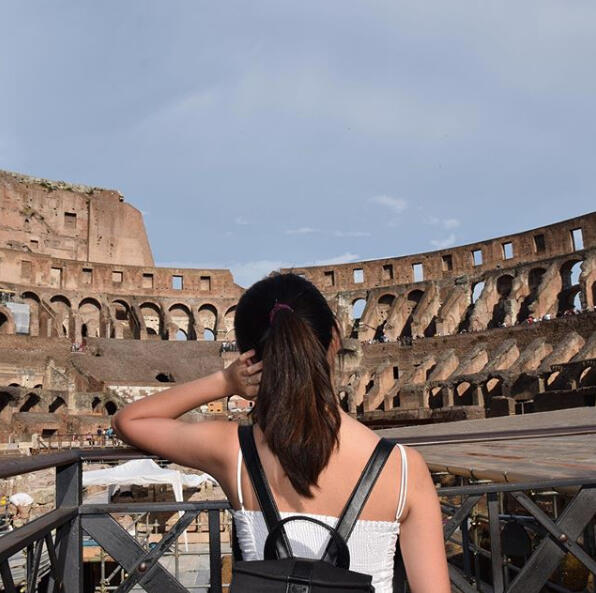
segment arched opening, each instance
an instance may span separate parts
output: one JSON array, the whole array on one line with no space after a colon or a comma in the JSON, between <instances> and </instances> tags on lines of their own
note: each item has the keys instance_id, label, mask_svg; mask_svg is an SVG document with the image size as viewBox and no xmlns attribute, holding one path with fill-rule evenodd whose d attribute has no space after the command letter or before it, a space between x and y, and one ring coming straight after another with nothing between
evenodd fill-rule
<instances>
[{"instance_id":1,"label":"arched opening","mask_svg":"<svg viewBox=\"0 0 596 593\"><path fill-rule=\"evenodd\" d=\"M178 329L175 336L177 340L183 340L192 339L193 333L194 335L191 311L185 304L179 304L172 305L169 309L170 319L177 325Z\"/></svg>"},{"instance_id":2,"label":"arched opening","mask_svg":"<svg viewBox=\"0 0 596 593\"><path fill-rule=\"evenodd\" d=\"M405 324L402 330L400 337L412 337L412 322L419 304L423 297L425 293L421 290L413 290L408 294L407 299L406 308L407 306L407 319Z\"/></svg>"},{"instance_id":3,"label":"arched opening","mask_svg":"<svg viewBox=\"0 0 596 593\"><path fill-rule=\"evenodd\" d=\"M456 386L455 391L455 398L454 405L473 405L473 387L470 383L466 381L462 381Z\"/></svg>"},{"instance_id":4,"label":"arched opening","mask_svg":"<svg viewBox=\"0 0 596 593\"><path fill-rule=\"evenodd\" d=\"M91 406L92 407L92 411L95 412L99 411L99 409L101 405L101 399L97 396L93 398Z\"/></svg>"},{"instance_id":5,"label":"arched opening","mask_svg":"<svg viewBox=\"0 0 596 593\"><path fill-rule=\"evenodd\" d=\"M558 297L558 315L561 316L566 314L576 308L576 302L578 305L578 310L582 309L581 300L579 279L580 277L582 260L569 260L561 266L560 271L562 287Z\"/></svg>"},{"instance_id":6,"label":"arched opening","mask_svg":"<svg viewBox=\"0 0 596 593\"><path fill-rule=\"evenodd\" d=\"M81 327L81 334L83 338L87 337L89 336L87 323L86 325L84 322Z\"/></svg>"},{"instance_id":7,"label":"arched opening","mask_svg":"<svg viewBox=\"0 0 596 593\"><path fill-rule=\"evenodd\" d=\"M473 284L471 288L470 299L470 304L467 308L465 313L462 318L460 322L457 330L459 333L468 331L472 314L476 303L480 297L484 289L485 283L484 281L480 281Z\"/></svg>"},{"instance_id":8,"label":"arched opening","mask_svg":"<svg viewBox=\"0 0 596 593\"><path fill-rule=\"evenodd\" d=\"M491 397L498 396L502 396L502 379L496 378L490 378L486 383L485 387L485 391L486 395L490 395Z\"/></svg>"},{"instance_id":9,"label":"arched opening","mask_svg":"<svg viewBox=\"0 0 596 593\"><path fill-rule=\"evenodd\" d=\"M475 283L472 288L472 293L471 300L472 304L476 304L476 303L480 297L483 291L485 286L485 282L484 281L480 281L480 282Z\"/></svg>"},{"instance_id":10,"label":"arched opening","mask_svg":"<svg viewBox=\"0 0 596 593\"><path fill-rule=\"evenodd\" d=\"M443 408L443 387L435 387L430 389L429 396L429 408L434 409Z\"/></svg>"},{"instance_id":11,"label":"arched opening","mask_svg":"<svg viewBox=\"0 0 596 593\"><path fill-rule=\"evenodd\" d=\"M134 331L135 325L129 304L123 300L119 299L112 302L112 314L114 321L114 325L118 325L121 329L121 336L125 339L132 339L136 337ZM117 337L117 334L113 327L112 332L112 337Z\"/></svg>"},{"instance_id":12,"label":"arched opening","mask_svg":"<svg viewBox=\"0 0 596 593\"><path fill-rule=\"evenodd\" d=\"M0 334L4 335L9 333L8 332L9 326L9 321L6 315L1 312L0 313Z\"/></svg>"},{"instance_id":13,"label":"arched opening","mask_svg":"<svg viewBox=\"0 0 596 593\"><path fill-rule=\"evenodd\" d=\"M39 336L40 320L40 299L38 295L30 291L26 291L21 294L21 298L23 302L29 305L29 335ZM47 319L47 314L44 314L44 318Z\"/></svg>"},{"instance_id":14,"label":"arched opening","mask_svg":"<svg viewBox=\"0 0 596 593\"><path fill-rule=\"evenodd\" d=\"M155 379L160 382L165 383L170 383L175 382L175 380L170 372L161 372L156 375Z\"/></svg>"},{"instance_id":15,"label":"arched opening","mask_svg":"<svg viewBox=\"0 0 596 593\"><path fill-rule=\"evenodd\" d=\"M19 408L19 412L28 412L39 411L39 405L41 398L37 394L33 393L29 393L23 405Z\"/></svg>"},{"instance_id":16,"label":"arched opening","mask_svg":"<svg viewBox=\"0 0 596 593\"><path fill-rule=\"evenodd\" d=\"M79 314L82 325L82 332L85 326L85 332L84 337L100 337L101 315L101 304L96 299L89 297L82 299L79 305Z\"/></svg>"},{"instance_id":17,"label":"arched opening","mask_svg":"<svg viewBox=\"0 0 596 593\"><path fill-rule=\"evenodd\" d=\"M228 341L235 341L234 326L234 321L236 309L235 305L227 309L225 313L224 318L224 325L226 333L225 338Z\"/></svg>"},{"instance_id":18,"label":"arched opening","mask_svg":"<svg viewBox=\"0 0 596 593\"><path fill-rule=\"evenodd\" d=\"M489 328L502 327L506 317L506 303L511 294L514 278L510 275L506 274L501 276L497 279L496 288L499 298L493 309L492 317L488 325Z\"/></svg>"},{"instance_id":19,"label":"arched opening","mask_svg":"<svg viewBox=\"0 0 596 593\"><path fill-rule=\"evenodd\" d=\"M66 404L63 398L61 397L56 397L49 407L49 412L52 413L56 412L59 408L63 407L66 408Z\"/></svg>"},{"instance_id":20,"label":"arched opening","mask_svg":"<svg viewBox=\"0 0 596 593\"><path fill-rule=\"evenodd\" d=\"M9 423L11 414L10 403L15 399L12 395L6 392L0 392L0 420Z\"/></svg>"},{"instance_id":21,"label":"arched opening","mask_svg":"<svg viewBox=\"0 0 596 593\"><path fill-rule=\"evenodd\" d=\"M198 310L198 320L203 329L203 339L208 341L215 340L215 333L217 329L217 310L215 306L210 304L203 304Z\"/></svg>"},{"instance_id":22,"label":"arched opening","mask_svg":"<svg viewBox=\"0 0 596 593\"><path fill-rule=\"evenodd\" d=\"M527 320L530 315L530 305L536 300L543 277L546 272L546 269L540 267L531 269L528 275L528 283L529 293L522 302L517 318L517 322L520 323Z\"/></svg>"},{"instance_id":23,"label":"arched opening","mask_svg":"<svg viewBox=\"0 0 596 593\"><path fill-rule=\"evenodd\" d=\"M107 415L111 416L115 414L117 410L117 405L113 402L110 400L105 403L105 410L107 414Z\"/></svg>"},{"instance_id":24,"label":"arched opening","mask_svg":"<svg viewBox=\"0 0 596 593\"><path fill-rule=\"evenodd\" d=\"M362 298L358 298L353 301L351 307L350 315L353 323L352 325L351 338L358 338L358 330L361 318L363 313L366 306L366 300Z\"/></svg>"},{"instance_id":25,"label":"arched opening","mask_svg":"<svg viewBox=\"0 0 596 593\"><path fill-rule=\"evenodd\" d=\"M55 315L56 326L62 331L62 336L69 337L69 326L72 307L69 299L62 295L55 295L50 298L50 305Z\"/></svg>"},{"instance_id":26,"label":"arched opening","mask_svg":"<svg viewBox=\"0 0 596 593\"><path fill-rule=\"evenodd\" d=\"M380 297L377 302L376 312L377 314L377 322L374 339L384 341L385 336L384 333L384 329L392 307L395 300L395 296L391 294L385 294Z\"/></svg>"},{"instance_id":27,"label":"arched opening","mask_svg":"<svg viewBox=\"0 0 596 593\"><path fill-rule=\"evenodd\" d=\"M580 375L578 383L579 387L591 387L596 385L596 366L591 366L584 369Z\"/></svg>"},{"instance_id":28,"label":"arched opening","mask_svg":"<svg viewBox=\"0 0 596 593\"><path fill-rule=\"evenodd\" d=\"M159 339L163 334L163 322L161 309L157 304L150 302L145 302L139 307L144 321L148 337L151 339Z\"/></svg>"}]
</instances>

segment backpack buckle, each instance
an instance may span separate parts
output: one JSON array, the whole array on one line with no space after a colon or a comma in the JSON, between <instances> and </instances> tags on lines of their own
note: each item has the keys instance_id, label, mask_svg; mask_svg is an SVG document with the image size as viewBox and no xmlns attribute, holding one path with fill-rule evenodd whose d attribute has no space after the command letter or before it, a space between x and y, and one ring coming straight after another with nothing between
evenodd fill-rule
<instances>
[{"instance_id":1,"label":"backpack buckle","mask_svg":"<svg viewBox=\"0 0 596 593\"><path fill-rule=\"evenodd\" d=\"M310 593L310 585L311 584L297 581L288 581L286 591L286 593Z\"/></svg>"}]
</instances>

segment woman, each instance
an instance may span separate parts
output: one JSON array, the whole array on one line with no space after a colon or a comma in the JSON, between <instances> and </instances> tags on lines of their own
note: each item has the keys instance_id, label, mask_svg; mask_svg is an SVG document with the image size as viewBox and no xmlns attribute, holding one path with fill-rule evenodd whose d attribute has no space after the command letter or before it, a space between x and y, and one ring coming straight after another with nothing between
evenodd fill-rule
<instances>
[{"instance_id":1,"label":"woman","mask_svg":"<svg viewBox=\"0 0 596 593\"><path fill-rule=\"evenodd\" d=\"M313 284L295 274L279 274L257 282L242 295L235 313L235 334L241 356L226 369L145 398L126 406L113 417L113 426L124 442L183 465L206 471L218 480L232 505L244 560L261 559L267 530L240 454L237 425L223 420L190 424L176 419L184 413L219 398L237 394L253 400L254 433L258 452L282 518L298 514L313 516L333 526L380 437L342 410L332 384L333 368L340 341L337 324L327 302ZM448 593L450 589L443 539L441 514L436 492L423 458L415 450L399 446L393 450L348 541L352 570L372 574L376 592L391 592L394 554L397 533L412 593ZM321 526L296 521L286 526L295 556L320 557L329 536Z\"/></svg>"}]
</instances>

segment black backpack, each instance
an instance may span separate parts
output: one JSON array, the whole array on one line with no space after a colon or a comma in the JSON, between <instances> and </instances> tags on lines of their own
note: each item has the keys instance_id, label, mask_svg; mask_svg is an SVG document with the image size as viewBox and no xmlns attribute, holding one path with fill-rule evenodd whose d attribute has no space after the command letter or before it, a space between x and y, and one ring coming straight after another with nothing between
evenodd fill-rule
<instances>
[{"instance_id":1,"label":"black backpack","mask_svg":"<svg viewBox=\"0 0 596 593\"><path fill-rule=\"evenodd\" d=\"M392 444L386 439L380 440L363 471L340 516L335 529L314 518L301 516L291 516L282 520L268 484L258 455L251 426L239 426L239 440L246 466L269 532L265 544L263 561L242 561L235 530L233 536L234 562L229 593L321 593L330 592L373 593L372 576L349 570L350 560L348 548L346 543L375 483L393 448ZM294 557L284 528L285 524L293 520L308 521L322 526L330 532L331 538L322 558L318 560Z\"/></svg>"}]
</instances>

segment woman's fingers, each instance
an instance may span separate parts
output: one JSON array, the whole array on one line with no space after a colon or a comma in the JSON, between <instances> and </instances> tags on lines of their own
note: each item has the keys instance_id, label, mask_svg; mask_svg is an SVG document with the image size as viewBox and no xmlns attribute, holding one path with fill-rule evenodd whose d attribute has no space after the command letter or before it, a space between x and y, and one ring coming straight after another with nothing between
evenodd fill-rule
<instances>
[{"instance_id":1,"label":"woman's fingers","mask_svg":"<svg viewBox=\"0 0 596 593\"><path fill-rule=\"evenodd\" d=\"M256 350L255 352L254 348L243 353L239 356L239 358L242 362L246 362L247 361L253 356L256 354Z\"/></svg>"},{"instance_id":2,"label":"woman's fingers","mask_svg":"<svg viewBox=\"0 0 596 593\"><path fill-rule=\"evenodd\" d=\"M262 361L258 361L260 362L254 364L247 367L247 373L250 375L254 374L258 372L262 371L263 365Z\"/></svg>"}]
</instances>

